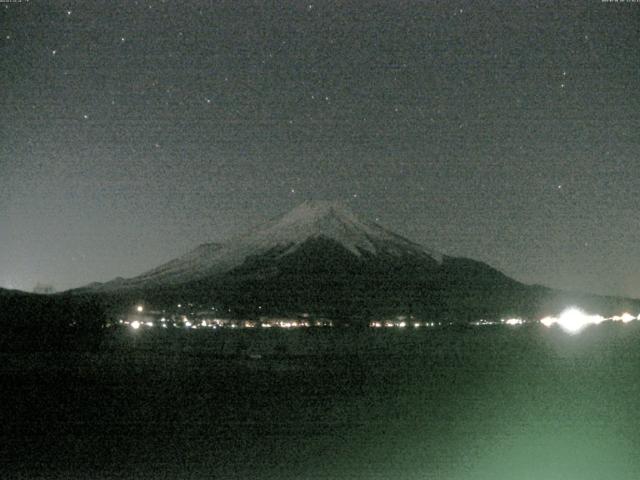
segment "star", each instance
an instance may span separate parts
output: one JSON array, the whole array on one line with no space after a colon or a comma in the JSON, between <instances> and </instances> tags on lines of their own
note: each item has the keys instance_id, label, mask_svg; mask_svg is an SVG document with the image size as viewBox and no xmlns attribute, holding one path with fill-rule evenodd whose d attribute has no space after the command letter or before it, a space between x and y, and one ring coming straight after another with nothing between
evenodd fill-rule
<instances>
[{"instance_id":1,"label":"star","mask_svg":"<svg viewBox=\"0 0 640 480\"><path fill-rule=\"evenodd\" d=\"M57 50L52 50L52 55L56 56L55 55L57 54Z\"/></svg>"},{"instance_id":2,"label":"star","mask_svg":"<svg viewBox=\"0 0 640 480\"><path fill-rule=\"evenodd\" d=\"M83 117L85 120L90 118L89 117L87 114L86 114L84 114Z\"/></svg>"},{"instance_id":3,"label":"star","mask_svg":"<svg viewBox=\"0 0 640 480\"><path fill-rule=\"evenodd\" d=\"M211 104L211 99L209 98L207 98L205 99L207 104Z\"/></svg>"},{"instance_id":4,"label":"star","mask_svg":"<svg viewBox=\"0 0 640 480\"><path fill-rule=\"evenodd\" d=\"M66 12L67 16L69 16L73 13L72 12L71 10L67 10Z\"/></svg>"},{"instance_id":5,"label":"star","mask_svg":"<svg viewBox=\"0 0 640 480\"><path fill-rule=\"evenodd\" d=\"M120 41L121 39L121 42L125 42L125 37L121 37Z\"/></svg>"}]
</instances>

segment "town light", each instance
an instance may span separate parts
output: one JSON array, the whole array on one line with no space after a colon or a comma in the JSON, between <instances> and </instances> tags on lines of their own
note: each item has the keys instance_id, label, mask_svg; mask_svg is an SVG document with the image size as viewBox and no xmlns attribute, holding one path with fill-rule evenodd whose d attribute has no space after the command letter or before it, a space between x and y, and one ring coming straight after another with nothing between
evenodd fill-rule
<instances>
[{"instance_id":1,"label":"town light","mask_svg":"<svg viewBox=\"0 0 640 480\"><path fill-rule=\"evenodd\" d=\"M551 327L557 320L556 318L549 316L547 316L540 320L541 323L546 327Z\"/></svg>"},{"instance_id":2,"label":"town light","mask_svg":"<svg viewBox=\"0 0 640 480\"><path fill-rule=\"evenodd\" d=\"M624 323L628 323L636 319L637 318L633 316L627 312L626 312L621 315L621 321Z\"/></svg>"},{"instance_id":3,"label":"town light","mask_svg":"<svg viewBox=\"0 0 640 480\"><path fill-rule=\"evenodd\" d=\"M546 317L541 320L541 322L544 326L549 327L556 323L564 330L572 334L577 333L587 326L593 324L597 325L603 322L605 318L599 315L589 315L574 307L564 310L559 317Z\"/></svg>"},{"instance_id":4,"label":"town light","mask_svg":"<svg viewBox=\"0 0 640 480\"><path fill-rule=\"evenodd\" d=\"M511 326L521 325L524 323L522 319L518 318L512 318L505 320L504 323Z\"/></svg>"}]
</instances>

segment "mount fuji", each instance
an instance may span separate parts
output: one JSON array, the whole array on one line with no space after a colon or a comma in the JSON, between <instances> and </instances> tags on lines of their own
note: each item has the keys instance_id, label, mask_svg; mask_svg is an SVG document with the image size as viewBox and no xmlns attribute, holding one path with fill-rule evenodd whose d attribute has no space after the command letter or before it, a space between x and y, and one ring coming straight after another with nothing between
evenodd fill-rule
<instances>
[{"instance_id":1,"label":"mount fuji","mask_svg":"<svg viewBox=\"0 0 640 480\"><path fill-rule=\"evenodd\" d=\"M354 261L363 263L374 258L398 259L405 258L436 264L442 262L443 255L423 247L389 231L374 223L362 221L350 210L337 202L307 201L284 215L260 227L255 231L231 240L225 244L215 243L203 244L184 255L131 279L117 279L108 283L91 285L92 289L99 291L118 290L132 288L145 288L151 286L176 285L217 275L238 271L248 272L250 266L266 268L265 262L260 262L260 258L270 259L272 263L279 263L300 251L304 251L312 244L325 243L335 249L340 249L342 254L352 256Z\"/></svg>"},{"instance_id":2,"label":"mount fuji","mask_svg":"<svg viewBox=\"0 0 640 480\"><path fill-rule=\"evenodd\" d=\"M130 279L119 278L109 282L92 284L75 291L82 294L98 295L120 302L144 299L158 305L170 305L182 301L218 306L234 315L251 316L270 314L286 315L304 312L337 318L368 318L404 314L431 319L467 321L511 315L531 316L554 309L555 304L563 303L558 292L544 287L526 285L510 278L486 264L471 259L448 256L411 241L376 224L358 218L350 209L336 202L307 201L285 214L246 234L222 243L203 244L184 255Z\"/></svg>"}]
</instances>

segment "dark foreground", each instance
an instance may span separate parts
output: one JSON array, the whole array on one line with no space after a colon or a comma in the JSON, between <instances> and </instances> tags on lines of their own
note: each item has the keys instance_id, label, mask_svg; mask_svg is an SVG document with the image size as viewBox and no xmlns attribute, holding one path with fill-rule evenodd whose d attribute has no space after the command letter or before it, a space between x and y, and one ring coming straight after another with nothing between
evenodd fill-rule
<instances>
[{"instance_id":1,"label":"dark foreground","mask_svg":"<svg viewBox=\"0 0 640 480\"><path fill-rule=\"evenodd\" d=\"M640 479L640 326L619 324L594 327L574 336L541 327L388 331L325 330L193 332L169 337L153 332L121 331L108 339L97 353L3 354L0 369L0 474L1 478L86 479L210 479L520 479Z\"/></svg>"}]
</instances>

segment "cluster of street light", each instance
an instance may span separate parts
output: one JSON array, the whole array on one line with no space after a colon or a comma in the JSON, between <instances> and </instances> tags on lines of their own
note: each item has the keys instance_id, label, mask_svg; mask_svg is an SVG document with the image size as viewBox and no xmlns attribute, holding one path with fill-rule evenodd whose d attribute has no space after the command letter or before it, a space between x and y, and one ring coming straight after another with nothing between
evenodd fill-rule
<instances>
[{"instance_id":1,"label":"cluster of street light","mask_svg":"<svg viewBox=\"0 0 640 480\"><path fill-rule=\"evenodd\" d=\"M374 328L400 328L411 327L415 328L428 327L434 327L443 325L439 322L430 322L412 321L408 321L404 319L399 319L397 320L373 321L369 323L369 327Z\"/></svg>"},{"instance_id":2,"label":"cluster of street light","mask_svg":"<svg viewBox=\"0 0 640 480\"><path fill-rule=\"evenodd\" d=\"M262 319L258 321L251 320L207 319L192 321L183 315L176 319L160 318L159 322L154 322L151 318L130 320L119 320L120 324L128 325L135 330L146 327L177 328L195 329L202 328L254 328L258 327L267 328L277 327L285 329L307 327L333 327L333 322L329 320L312 320L307 317L302 319ZM566 332L573 334L579 332L589 325L598 325L604 322L620 322L625 324L640 319L640 315L636 316L626 312L621 315L606 317L599 315L588 314L575 307L571 307L562 312L559 316L548 316L536 321L528 321L521 318L509 318L498 321L481 320L469 323L474 326L504 325L512 327L530 323L538 323L550 328L556 325ZM403 329L407 327L419 328L426 327L439 327L445 325L453 325L453 322L425 322L403 316L390 320L369 322L369 328L398 328ZM144 306L138 305L134 310L139 314L144 313Z\"/></svg>"},{"instance_id":3,"label":"cluster of street light","mask_svg":"<svg viewBox=\"0 0 640 480\"><path fill-rule=\"evenodd\" d=\"M240 320L224 318L211 318L203 312L190 316L179 314L156 317L159 312L145 312L144 305L138 305L133 308L133 314L119 320L118 324L128 326L134 330L157 327L162 328L177 328L193 330L200 329L211 329L228 328L232 329L275 328L289 329L294 328L321 327L333 327L333 321L323 318L311 319L309 314L301 314L302 318L261 318L257 320Z\"/></svg>"},{"instance_id":4,"label":"cluster of street light","mask_svg":"<svg viewBox=\"0 0 640 480\"><path fill-rule=\"evenodd\" d=\"M602 316L588 314L574 307L572 307L562 312L558 317L549 316L540 320L541 324L547 327L551 327L557 325L569 333L578 333L586 327L590 325L598 325L606 321L614 322L629 323L635 320L640 320L640 315L636 316L630 314L626 312L622 314L606 318Z\"/></svg>"}]
</instances>

